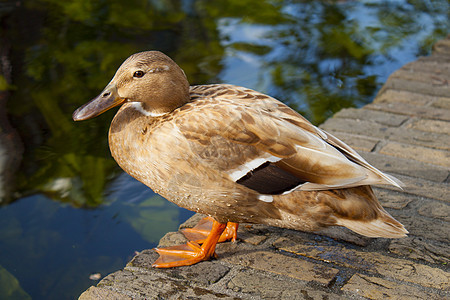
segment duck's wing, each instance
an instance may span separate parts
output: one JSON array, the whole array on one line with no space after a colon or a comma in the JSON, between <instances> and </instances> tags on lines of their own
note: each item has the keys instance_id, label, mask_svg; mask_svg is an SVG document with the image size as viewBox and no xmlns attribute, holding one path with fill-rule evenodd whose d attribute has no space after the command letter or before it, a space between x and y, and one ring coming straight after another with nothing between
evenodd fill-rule
<instances>
[{"instance_id":1,"label":"duck's wing","mask_svg":"<svg viewBox=\"0 0 450 300\"><path fill-rule=\"evenodd\" d=\"M264 194L281 194L296 190L320 190L345 188L363 185L382 184L400 185L399 181L373 167L350 147L332 135L316 127L287 106L275 99L252 90L230 85L211 85L191 88L191 95L195 102L190 113L190 118L179 124L181 131L188 137L203 145L206 152L224 153L224 155L217 155L217 159L222 161L219 168L228 175L231 180ZM207 163L219 163L210 159Z\"/></svg>"}]
</instances>

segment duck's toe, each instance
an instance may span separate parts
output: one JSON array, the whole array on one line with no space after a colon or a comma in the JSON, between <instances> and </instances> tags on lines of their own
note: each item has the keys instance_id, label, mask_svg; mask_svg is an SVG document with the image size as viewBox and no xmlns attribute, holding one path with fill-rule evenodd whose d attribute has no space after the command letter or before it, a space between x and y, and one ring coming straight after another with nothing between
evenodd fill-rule
<instances>
[{"instance_id":1,"label":"duck's toe","mask_svg":"<svg viewBox=\"0 0 450 300\"><path fill-rule=\"evenodd\" d=\"M216 257L215 250L216 245L227 226L227 224L213 221L212 227L207 237L204 241L202 246L195 242L188 242L187 244L163 248L159 248L155 249L160 256L152 266L158 268L169 268L181 266L186 266L195 264L201 261L208 260Z\"/></svg>"},{"instance_id":2,"label":"duck's toe","mask_svg":"<svg viewBox=\"0 0 450 300\"><path fill-rule=\"evenodd\" d=\"M191 241L194 241L199 244L203 244L206 239L210 233L213 225L214 219L210 217L205 217L200 220L195 227L191 228L185 228L181 230L181 231L186 238ZM228 222L226 227L224 231L219 238L218 243L229 241L235 242L237 238L238 223Z\"/></svg>"}]
</instances>

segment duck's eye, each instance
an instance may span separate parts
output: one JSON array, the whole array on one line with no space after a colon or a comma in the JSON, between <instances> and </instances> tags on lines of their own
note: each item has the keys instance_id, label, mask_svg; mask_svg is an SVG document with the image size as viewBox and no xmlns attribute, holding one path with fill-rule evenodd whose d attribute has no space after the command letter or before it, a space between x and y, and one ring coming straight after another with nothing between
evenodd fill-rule
<instances>
[{"instance_id":1,"label":"duck's eye","mask_svg":"<svg viewBox=\"0 0 450 300\"><path fill-rule=\"evenodd\" d=\"M140 71L135 71L133 75L133 77L140 78L144 76L144 72L139 70Z\"/></svg>"}]
</instances>

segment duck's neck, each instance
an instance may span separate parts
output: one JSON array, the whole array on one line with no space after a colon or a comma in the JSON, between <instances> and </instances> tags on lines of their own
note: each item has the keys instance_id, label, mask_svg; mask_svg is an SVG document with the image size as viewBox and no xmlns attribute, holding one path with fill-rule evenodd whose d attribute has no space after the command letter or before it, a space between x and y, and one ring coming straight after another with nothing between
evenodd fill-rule
<instances>
[{"instance_id":1,"label":"duck's neck","mask_svg":"<svg viewBox=\"0 0 450 300\"><path fill-rule=\"evenodd\" d=\"M160 116L171 112L189 102L190 102L190 89L189 84L187 80L184 76L175 80L165 80L160 83L160 88L149 91L146 93L147 99L141 102L141 112L148 116Z\"/></svg>"}]
</instances>

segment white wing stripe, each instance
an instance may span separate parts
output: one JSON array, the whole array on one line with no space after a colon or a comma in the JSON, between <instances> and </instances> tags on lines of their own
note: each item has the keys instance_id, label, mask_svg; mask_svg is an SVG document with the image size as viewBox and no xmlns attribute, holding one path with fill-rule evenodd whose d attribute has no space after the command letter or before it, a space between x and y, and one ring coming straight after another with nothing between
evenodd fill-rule
<instances>
[{"instance_id":1,"label":"white wing stripe","mask_svg":"<svg viewBox=\"0 0 450 300\"><path fill-rule=\"evenodd\" d=\"M269 202L273 202L273 196L269 195L260 195L259 194L258 199L261 201L271 203Z\"/></svg>"},{"instance_id":2,"label":"white wing stripe","mask_svg":"<svg viewBox=\"0 0 450 300\"><path fill-rule=\"evenodd\" d=\"M245 164L241 165L237 168L229 171L228 173L231 178L234 182L238 181L239 179L243 177L249 172L256 169L263 164L267 162L276 162L281 160L281 158L270 155L269 155L265 157L260 157L247 162Z\"/></svg>"}]
</instances>

